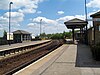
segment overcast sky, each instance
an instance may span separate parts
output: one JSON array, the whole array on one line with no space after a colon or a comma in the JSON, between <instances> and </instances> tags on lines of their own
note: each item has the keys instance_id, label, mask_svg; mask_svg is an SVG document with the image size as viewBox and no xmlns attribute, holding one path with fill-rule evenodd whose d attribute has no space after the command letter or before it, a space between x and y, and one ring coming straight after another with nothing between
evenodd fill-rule
<instances>
[{"instance_id":1,"label":"overcast sky","mask_svg":"<svg viewBox=\"0 0 100 75\"><path fill-rule=\"evenodd\" d=\"M69 31L68 30L63 23L66 21L71 20L69 19L77 18L85 20L84 13L85 12L84 9L84 1L86 0L0 0L0 35L1 37L3 32L5 29L8 33L8 21L9 15L8 11L9 3L12 2L13 2L12 6L11 19L11 32L15 31L16 30L25 30L32 33L32 34L37 35L40 33L40 21L42 18L42 32L44 32L48 34L49 33L57 33L65 31ZM90 18L89 16L94 13L98 11L99 11L100 7L100 0L87 0L88 17L89 18ZM91 24L90 22L89 25Z\"/></svg>"}]
</instances>

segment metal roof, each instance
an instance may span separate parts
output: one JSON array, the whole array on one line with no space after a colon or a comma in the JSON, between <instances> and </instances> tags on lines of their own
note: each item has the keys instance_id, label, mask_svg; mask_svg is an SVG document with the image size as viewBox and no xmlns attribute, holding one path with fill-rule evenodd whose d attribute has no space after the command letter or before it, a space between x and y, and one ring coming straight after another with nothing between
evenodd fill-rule
<instances>
[{"instance_id":1,"label":"metal roof","mask_svg":"<svg viewBox=\"0 0 100 75\"><path fill-rule=\"evenodd\" d=\"M90 16L90 17L94 17L100 15L100 11L95 13L91 15Z\"/></svg>"},{"instance_id":2,"label":"metal roof","mask_svg":"<svg viewBox=\"0 0 100 75\"><path fill-rule=\"evenodd\" d=\"M28 32L23 30L17 30L12 33L14 34L32 34Z\"/></svg>"},{"instance_id":3,"label":"metal roof","mask_svg":"<svg viewBox=\"0 0 100 75\"><path fill-rule=\"evenodd\" d=\"M70 29L75 28L82 28L87 25L87 22L83 20L76 18L73 19L63 23L67 26L66 27Z\"/></svg>"}]
</instances>

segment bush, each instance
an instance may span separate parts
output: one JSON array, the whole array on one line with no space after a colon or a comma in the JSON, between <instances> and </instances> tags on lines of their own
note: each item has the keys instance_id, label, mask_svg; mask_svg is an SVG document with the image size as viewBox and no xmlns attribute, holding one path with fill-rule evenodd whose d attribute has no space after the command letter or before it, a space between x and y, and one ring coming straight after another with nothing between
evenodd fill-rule
<instances>
[{"instance_id":1,"label":"bush","mask_svg":"<svg viewBox=\"0 0 100 75\"><path fill-rule=\"evenodd\" d=\"M8 43L7 40L4 39L0 39L0 45L6 45Z\"/></svg>"},{"instance_id":2,"label":"bush","mask_svg":"<svg viewBox=\"0 0 100 75\"><path fill-rule=\"evenodd\" d=\"M91 48L92 54L94 59L98 61L99 59L100 61L100 43L99 43L95 45L92 45Z\"/></svg>"}]
</instances>

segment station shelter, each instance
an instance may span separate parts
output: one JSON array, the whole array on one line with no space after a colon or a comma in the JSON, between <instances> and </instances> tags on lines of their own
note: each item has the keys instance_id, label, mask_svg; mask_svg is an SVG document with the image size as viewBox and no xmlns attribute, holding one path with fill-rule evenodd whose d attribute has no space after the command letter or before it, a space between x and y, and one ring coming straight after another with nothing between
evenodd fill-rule
<instances>
[{"instance_id":1,"label":"station shelter","mask_svg":"<svg viewBox=\"0 0 100 75\"><path fill-rule=\"evenodd\" d=\"M27 41L31 41L31 33L28 32L23 30L17 30L13 32L14 40L15 43Z\"/></svg>"},{"instance_id":2,"label":"station shelter","mask_svg":"<svg viewBox=\"0 0 100 75\"><path fill-rule=\"evenodd\" d=\"M86 43L87 41L86 37L87 39L86 30L87 32L86 27L86 26L88 23L86 21L76 18L73 19L65 22L64 23L68 29L72 29L72 30L73 44L75 41L75 29L80 29L80 37L79 41L83 43L83 42Z\"/></svg>"}]
</instances>

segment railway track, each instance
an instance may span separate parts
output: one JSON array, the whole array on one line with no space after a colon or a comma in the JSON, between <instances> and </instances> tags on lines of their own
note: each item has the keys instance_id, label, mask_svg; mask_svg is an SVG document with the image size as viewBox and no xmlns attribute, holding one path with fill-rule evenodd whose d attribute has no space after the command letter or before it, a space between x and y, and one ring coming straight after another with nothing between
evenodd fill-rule
<instances>
[{"instance_id":1,"label":"railway track","mask_svg":"<svg viewBox=\"0 0 100 75\"><path fill-rule=\"evenodd\" d=\"M29 50L27 51L13 56L3 59L0 60L0 75L11 75L17 71L32 63L40 58L54 50L58 47L62 45L64 42L63 40L52 40L52 41L47 43L43 45L38 46L33 48L29 48Z\"/></svg>"},{"instance_id":2,"label":"railway track","mask_svg":"<svg viewBox=\"0 0 100 75\"><path fill-rule=\"evenodd\" d=\"M46 42L35 44L28 45L22 46L11 48L0 50L0 56L4 56L5 57L7 55L15 54L21 52L26 51L30 49L34 48L38 46L40 46L44 44L46 44L51 41L48 41Z\"/></svg>"}]
</instances>

